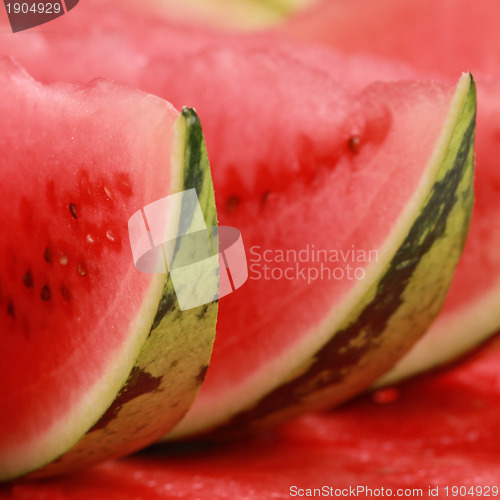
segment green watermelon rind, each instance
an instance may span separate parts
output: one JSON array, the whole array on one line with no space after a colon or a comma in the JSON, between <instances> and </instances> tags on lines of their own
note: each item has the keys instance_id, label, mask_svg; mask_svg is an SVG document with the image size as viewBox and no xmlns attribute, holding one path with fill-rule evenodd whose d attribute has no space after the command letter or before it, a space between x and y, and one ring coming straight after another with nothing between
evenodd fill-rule
<instances>
[{"instance_id":1,"label":"green watermelon rind","mask_svg":"<svg viewBox=\"0 0 500 500\"><path fill-rule=\"evenodd\" d=\"M475 85L470 74L462 77L456 89L447 119L421 185L380 254L379 265L367 270L367 278L373 285L368 289L358 287L345 305L345 313L339 318L338 310L326 321L318 335L327 341L274 388L249 406L223 421L213 422L182 422L165 439L176 439L208 434L209 439L223 439L267 428L307 411L337 405L363 390L380 375L390 369L394 361L406 353L418 338L423 335L440 310L465 242L473 205L474 143L476 103ZM294 350L296 359L304 359L304 354L297 356L297 352L306 352L307 346L301 345Z\"/></svg>"},{"instance_id":2,"label":"green watermelon rind","mask_svg":"<svg viewBox=\"0 0 500 500\"><path fill-rule=\"evenodd\" d=\"M393 368L377 380L373 387L378 388L397 384L409 378L424 372L455 361L468 353L483 342L497 333L500 320L497 314L485 314L485 311L496 311L500 302L500 286L495 286L486 294L462 310L457 311L452 314L447 314L445 318L438 317L429 330Z\"/></svg>"},{"instance_id":3,"label":"green watermelon rind","mask_svg":"<svg viewBox=\"0 0 500 500\"><path fill-rule=\"evenodd\" d=\"M85 428L90 429L84 436L70 433L64 441L56 443L57 448L43 450L46 458L44 464L37 463L36 467L45 466L31 473L29 477L45 477L84 467L103 460L123 456L146 446L157 440L178 422L190 407L199 390L207 369L212 351L218 308L218 301L183 311L179 309L171 277L159 274L153 280L162 283L158 293L153 293L150 302L142 305L137 322L145 334L136 336L137 340L131 351L135 353L135 363L130 363L128 354L126 367L134 365L133 369L107 387L101 382L99 398L114 402ZM211 173L200 122L194 110L184 107L175 126L175 143L178 149L173 154L173 163L181 166L173 171L172 192L196 189L207 227L217 226L216 208ZM4 470L1 479L10 479L30 472L36 468L27 462L24 467L10 474ZM79 408L75 413L75 423L80 423ZM84 404L95 404L91 395ZM81 426L73 425L73 429L82 430Z\"/></svg>"}]
</instances>

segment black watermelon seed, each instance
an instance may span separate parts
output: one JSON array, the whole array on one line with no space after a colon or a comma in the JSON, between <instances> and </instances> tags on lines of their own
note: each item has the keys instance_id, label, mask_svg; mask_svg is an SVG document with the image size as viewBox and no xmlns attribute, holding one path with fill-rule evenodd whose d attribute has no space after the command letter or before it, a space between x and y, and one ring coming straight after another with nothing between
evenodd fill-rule
<instances>
[{"instance_id":1,"label":"black watermelon seed","mask_svg":"<svg viewBox=\"0 0 500 500\"><path fill-rule=\"evenodd\" d=\"M8 306L7 304L7 314L13 318L15 318L15 310L14 306L12 302L9 302Z\"/></svg>"},{"instance_id":2,"label":"black watermelon seed","mask_svg":"<svg viewBox=\"0 0 500 500\"><path fill-rule=\"evenodd\" d=\"M226 209L228 213L233 213L239 205L240 203L240 198L236 196L233 196L229 197L226 203Z\"/></svg>"},{"instance_id":3,"label":"black watermelon seed","mask_svg":"<svg viewBox=\"0 0 500 500\"><path fill-rule=\"evenodd\" d=\"M44 260L48 263L52 263L52 251L50 247L46 247L44 253Z\"/></svg>"},{"instance_id":4,"label":"black watermelon seed","mask_svg":"<svg viewBox=\"0 0 500 500\"><path fill-rule=\"evenodd\" d=\"M45 284L41 291L41 299L44 301L49 301L51 298L51 292L50 288L46 285Z\"/></svg>"},{"instance_id":5,"label":"black watermelon seed","mask_svg":"<svg viewBox=\"0 0 500 500\"><path fill-rule=\"evenodd\" d=\"M87 270L85 265L83 262L79 262L77 266L77 273L81 276L86 276L87 274Z\"/></svg>"},{"instance_id":6,"label":"black watermelon seed","mask_svg":"<svg viewBox=\"0 0 500 500\"><path fill-rule=\"evenodd\" d=\"M353 136L349 139L348 144L348 146L350 150L354 153L358 153L359 152L360 144L360 137L358 136Z\"/></svg>"},{"instance_id":7,"label":"black watermelon seed","mask_svg":"<svg viewBox=\"0 0 500 500\"><path fill-rule=\"evenodd\" d=\"M270 194L269 191L265 191L261 196L261 205L265 205L267 202L268 198Z\"/></svg>"},{"instance_id":8,"label":"black watermelon seed","mask_svg":"<svg viewBox=\"0 0 500 500\"><path fill-rule=\"evenodd\" d=\"M64 300L68 302L72 301L71 300L71 296L70 292L66 286L65 288L64 284L61 288L61 294Z\"/></svg>"},{"instance_id":9,"label":"black watermelon seed","mask_svg":"<svg viewBox=\"0 0 500 500\"><path fill-rule=\"evenodd\" d=\"M71 214L74 219L77 219L77 217L76 204L75 206L72 202L70 205L69 203L69 209Z\"/></svg>"},{"instance_id":10,"label":"black watermelon seed","mask_svg":"<svg viewBox=\"0 0 500 500\"><path fill-rule=\"evenodd\" d=\"M32 288L34 284L32 275L31 271L28 271L24 274L23 279L23 284L28 288Z\"/></svg>"}]
</instances>

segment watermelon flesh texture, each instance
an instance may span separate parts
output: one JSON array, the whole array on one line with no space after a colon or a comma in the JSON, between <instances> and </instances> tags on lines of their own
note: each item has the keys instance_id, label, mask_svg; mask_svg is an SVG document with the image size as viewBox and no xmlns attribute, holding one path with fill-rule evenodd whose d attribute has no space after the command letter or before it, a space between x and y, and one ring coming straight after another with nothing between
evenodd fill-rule
<instances>
[{"instance_id":1,"label":"watermelon flesh texture","mask_svg":"<svg viewBox=\"0 0 500 500\"><path fill-rule=\"evenodd\" d=\"M129 83L175 100L177 104L192 102L203 115L214 166L221 222L241 228L246 247L258 250L316 249L348 252L358 248L365 256L378 254L390 229L418 182L450 103L452 91L439 86L406 87L408 92L422 93L422 100L411 104L403 98L405 85L386 90L376 86L357 95L366 77L355 63L325 51L293 45L283 48L276 39L238 39L186 31L139 16L129 17L121 10L123 24L140 34L134 44L125 36L125 49L133 54L125 76L123 68L105 67L102 56L88 66L82 66L77 58L61 67L41 63L70 53L70 48L62 42L69 28L59 22L62 31L51 34L36 32L30 40L7 38L5 47L44 80L85 77L87 72L106 71L104 76L129 79ZM197 425L210 426L252 402L283 379L297 360L309 358L332 331L324 325L329 312L347 296L355 280L315 280L309 285L305 279L260 281L250 278L244 288L223 301L217 345L211 370L193 413ZM88 54L95 58L95 47L109 49L111 44L123 41L125 29L116 28L116 14L88 2L88 17L100 11L99 24L90 31ZM394 123L399 110L402 116L420 116L424 143L407 150L409 131ZM254 89L255 97L247 102L239 89L258 73ZM404 155L404 161L397 165L381 155L373 161L374 152L387 147L387 155ZM261 142L258 148L251 146L255 137L274 137L279 134L281 143ZM369 72L394 72L390 65L373 63ZM80 19L72 33L80 33L82 41L89 29ZM443 118L422 126L430 110ZM309 333L322 325L323 331L313 342ZM227 74L236 75L230 89L227 85ZM350 84L348 89L338 82L337 74ZM322 213L333 213L331 221L319 218ZM215 73L208 89L205 75ZM239 48L233 51L224 48L230 42ZM325 57L335 69L325 70ZM363 272L371 262L359 262ZM358 134L362 142L358 152L356 145ZM315 272L320 263L309 263ZM203 48L212 44L219 46L212 50ZM286 266L277 262L277 272ZM279 48L269 50L270 41ZM395 170L386 171L386 162ZM294 49L293 57L285 54ZM251 220L263 220L257 225Z\"/></svg>"},{"instance_id":2,"label":"watermelon flesh texture","mask_svg":"<svg viewBox=\"0 0 500 500\"><path fill-rule=\"evenodd\" d=\"M466 0L431 0L399 2L395 0L381 0L376 3L365 0L320 0L282 24L280 30L302 40L325 43L350 54L367 53L406 61L422 71L433 72L437 70L444 75L452 76L459 72L467 70L473 71L475 75L498 76L498 59L496 55L500 50L497 22L500 7L495 0L486 0L479 4Z\"/></svg>"},{"instance_id":3,"label":"watermelon flesh texture","mask_svg":"<svg viewBox=\"0 0 500 500\"><path fill-rule=\"evenodd\" d=\"M253 440L215 447L181 447L177 450L153 450L120 461L108 463L82 473L44 482L18 482L0 487L0 498L35 500L41 499L78 500L91 497L97 500L125 500L137 498L152 500L256 500L272 498L283 499L290 498L290 487L307 488L320 488L324 485L336 488L391 488L395 497L398 488L423 488L422 497L427 497L429 487L438 488L439 497L445 497L445 487L472 487L492 497L500 479L498 420L500 404L498 365L500 361L500 339L498 338L467 361L447 371L416 379L401 386L397 392L390 394L385 390L353 401L332 413L313 414L300 418L277 431ZM358 493L360 498L374 498L366 491Z\"/></svg>"},{"instance_id":4,"label":"watermelon flesh texture","mask_svg":"<svg viewBox=\"0 0 500 500\"><path fill-rule=\"evenodd\" d=\"M354 56L370 54L409 64L422 75L431 76L442 81L452 82L458 71L472 71L478 86L478 107L476 149L475 207L467 243L442 312L429 331L414 348L380 383L388 384L456 357L497 331L500 324L500 314L497 305L500 298L500 256L497 250L500 240L500 171L497 160L500 154L500 143L498 139L500 90L497 54L500 46L497 23L500 12L498 2L487 0L478 5L467 0L453 1L411 1L383 0L377 3L361 0L352 1L320 1L309 10L284 24L280 30L293 37L322 43Z\"/></svg>"},{"instance_id":5,"label":"watermelon flesh texture","mask_svg":"<svg viewBox=\"0 0 500 500\"><path fill-rule=\"evenodd\" d=\"M0 261L0 347L5 356L0 366L0 374L3 384L0 399L0 477L4 479L39 467L63 454L99 420L125 383L156 318L167 275L139 273L135 268L131 256L128 232L128 218L147 204L182 188L179 163L171 163L176 143L174 128L180 115L172 105L158 98L105 81L95 81L83 86L64 84L42 86L9 59L0 62L0 83L4 97L0 106L2 157L0 161L1 228ZM134 376L150 379L156 389L162 380L138 369ZM120 449L102 437L108 456L120 454ZM138 448L156 439L154 433L147 439L141 433ZM158 424L160 435L175 422ZM175 222L175 214L164 214L167 224ZM96 444L92 452L96 458L104 451ZM188 403L177 401L180 411ZM188 390L193 396L198 384ZM179 377L177 382L181 388L184 383Z\"/></svg>"}]
</instances>

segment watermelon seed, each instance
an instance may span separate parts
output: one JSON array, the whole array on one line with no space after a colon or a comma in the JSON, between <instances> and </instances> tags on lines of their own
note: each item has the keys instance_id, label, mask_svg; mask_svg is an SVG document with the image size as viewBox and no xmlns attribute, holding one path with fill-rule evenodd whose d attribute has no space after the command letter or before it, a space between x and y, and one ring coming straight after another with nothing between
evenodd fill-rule
<instances>
[{"instance_id":1,"label":"watermelon seed","mask_svg":"<svg viewBox=\"0 0 500 500\"><path fill-rule=\"evenodd\" d=\"M48 263L52 263L52 252L50 248L51 247L46 247L44 253L44 260Z\"/></svg>"},{"instance_id":2,"label":"watermelon seed","mask_svg":"<svg viewBox=\"0 0 500 500\"><path fill-rule=\"evenodd\" d=\"M261 196L261 204L262 206L266 204L267 201L270 194L269 191L265 191Z\"/></svg>"},{"instance_id":3,"label":"watermelon seed","mask_svg":"<svg viewBox=\"0 0 500 500\"><path fill-rule=\"evenodd\" d=\"M83 262L79 262L77 266L77 271L80 276L86 276L87 274L87 270L84 263Z\"/></svg>"},{"instance_id":4,"label":"watermelon seed","mask_svg":"<svg viewBox=\"0 0 500 500\"><path fill-rule=\"evenodd\" d=\"M107 230L106 235L107 239L112 242L114 242L116 238L115 234L111 230Z\"/></svg>"},{"instance_id":5,"label":"watermelon seed","mask_svg":"<svg viewBox=\"0 0 500 500\"><path fill-rule=\"evenodd\" d=\"M24 274L23 279L23 284L28 288L32 288L34 284L32 275L31 271L28 271Z\"/></svg>"},{"instance_id":6,"label":"watermelon seed","mask_svg":"<svg viewBox=\"0 0 500 500\"><path fill-rule=\"evenodd\" d=\"M71 297L69 290L63 285L61 288L61 294L64 300L70 303Z\"/></svg>"},{"instance_id":7,"label":"watermelon seed","mask_svg":"<svg viewBox=\"0 0 500 500\"><path fill-rule=\"evenodd\" d=\"M49 301L51 298L51 291L48 285L44 285L44 286L41 291L41 299L44 301Z\"/></svg>"},{"instance_id":8,"label":"watermelon seed","mask_svg":"<svg viewBox=\"0 0 500 500\"><path fill-rule=\"evenodd\" d=\"M62 266L66 266L68 264L68 260L69 260L67 255L62 255L59 260L59 262Z\"/></svg>"},{"instance_id":9,"label":"watermelon seed","mask_svg":"<svg viewBox=\"0 0 500 500\"><path fill-rule=\"evenodd\" d=\"M105 193L108 198L108 200L109 200L113 199L111 191L108 187L105 186L104 189Z\"/></svg>"},{"instance_id":10,"label":"watermelon seed","mask_svg":"<svg viewBox=\"0 0 500 500\"><path fill-rule=\"evenodd\" d=\"M72 203L69 204L69 209L71 214L74 219L77 219L77 216L76 205L75 205Z\"/></svg>"},{"instance_id":11,"label":"watermelon seed","mask_svg":"<svg viewBox=\"0 0 500 500\"><path fill-rule=\"evenodd\" d=\"M13 318L15 318L15 311L14 306L12 302L9 302L8 306L7 307L7 314Z\"/></svg>"},{"instance_id":12,"label":"watermelon seed","mask_svg":"<svg viewBox=\"0 0 500 500\"><path fill-rule=\"evenodd\" d=\"M240 204L240 200L241 199L236 196L233 196L229 197L226 204L226 208L228 213L233 213L239 205Z\"/></svg>"},{"instance_id":13,"label":"watermelon seed","mask_svg":"<svg viewBox=\"0 0 500 500\"><path fill-rule=\"evenodd\" d=\"M86 239L89 244L93 244L95 241L91 234L88 234L86 237Z\"/></svg>"},{"instance_id":14,"label":"watermelon seed","mask_svg":"<svg viewBox=\"0 0 500 500\"><path fill-rule=\"evenodd\" d=\"M360 137L356 135L351 137L348 142L349 149L355 154L359 152L360 142Z\"/></svg>"}]
</instances>

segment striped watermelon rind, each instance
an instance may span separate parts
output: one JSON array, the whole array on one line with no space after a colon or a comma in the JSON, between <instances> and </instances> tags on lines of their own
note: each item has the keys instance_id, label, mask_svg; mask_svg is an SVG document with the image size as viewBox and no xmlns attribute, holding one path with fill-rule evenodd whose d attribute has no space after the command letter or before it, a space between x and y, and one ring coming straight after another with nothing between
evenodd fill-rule
<instances>
[{"instance_id":1,"label":"striped watermelon rind","mask_svg":"<svg viewBox=\"0 0 500 500\"><path fill-rule=\"evenodd\" d=\"M500 301L500 286L496 286L484 296L468 307L466 311L458 312L435 323L424 337L417 342L409 352L393 366L391 370L378 379L374 385L375 388L393 385L418 374L456 360L467 353L498 332L498 328L500 321L499 314L485 314L485 311L498 311L498 305Z\"/></svg>"}]
</instances>

